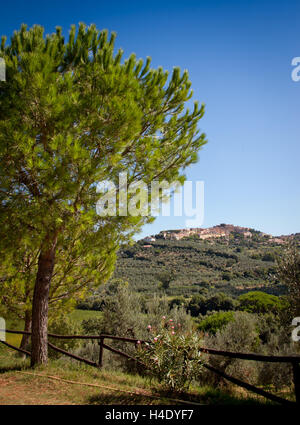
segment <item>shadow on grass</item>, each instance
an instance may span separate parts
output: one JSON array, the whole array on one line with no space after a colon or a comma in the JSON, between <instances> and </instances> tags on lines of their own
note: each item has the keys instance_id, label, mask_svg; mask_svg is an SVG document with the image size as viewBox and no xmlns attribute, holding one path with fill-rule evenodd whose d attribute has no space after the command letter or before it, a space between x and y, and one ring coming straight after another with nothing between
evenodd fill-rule
<instances>
[{"instance_id":1,"label":"shadow on grass","mask_svg":"<svg viewBox=\"0 0 300 425\"><path fill-rule=\"evenodd\" d=\"M161 394L161 398L155 399L142 395L131 394L100 394L102 393L88 397L87 404L106 405L163 405L161 404L170 405L185 405L178 400L182 400L187 402L196 403L200 405L237 406L264 406L267 404L254 399L242 399L223 394L218 395L214 393L199 397L193 397L181 394L179 395Z\"/></svg>"},{"instance_id":2,"label":"shadow on grass","mask_svg":"<svg viewBox=\"0 0 300 425\"><path fill-rule=\"evenodd\" d=\"M0 374L10 372L16 371L20 371L24 370L31 369L31 367L29 363L25 363L23 364L18 364L8 365L2 366L0 363Z\"/></svg>"},{"instance_id":3,"label":"shadow on grass","mask_svg":"<svg viewBox=\"0 0 300 425\"><path fill-rule=\"evenodd\" d=\"M217 405L221 406L232 405L264 406L267 403L262 399L257 398L249 395L248 398L244 397L240 397L236 396L229 391L226 391L218 388L208 387L204 386L198 390L193 390L189 392L172 393L165 391L161 390L155 392L162 398L169 398L181 400L187 402L197 403L203 405Z\"/></svg>"},{"instance_id":4,"label":"shadow on grass","mask_svg":"<svg viewBox=\"0 0 300 425\"><path fill-rule=\"evenodd\" d=\"M0 373L4 373L9 372L22 370L30 368L30 362L28 358L24 359L22 354L17 353L5 347L1 344L0 345Z\"/></svg>"},{"instance_id":5,"label":"shadow on grass","mask_svg":"<svg viewBox=\"0 0 300 425\"><path fill-rule=\"evenodd\" d=\"M152 394L160 398L147 397L145 394L107 393L101 393L88 397L87 402L89 404L104 405L110 405L114 404L119 405L155 405L159 404L172 405L185 405L179 401L181 400L187 403L196 403L200 405L237 406L266 406L267 403L263 400L252 397L248 398L234 396L234 395L218 389L209 388L206 390L202 389L201 393L196 392L190 393L185 392L177 393L171 393L168 391L161 390L152 392Z\"/></svg>"},{"instance_id":6,"label":"shadow on grass","mask_svg":"<svg viewBox=\"0 0 300 425\"><path fill-rule=\"evenodd\" d=\"M209 405L228 406L264 406L270 402L266 402L265 400L250 396L246 397L239 397L232 394L228 392L217 389L211 389L204 393L201 397L204 402Z\"/></svg>"},{"instance_id":7,"label":"shadow on grass","mask_svg":"<svg viewBox=\"0 0 300 425\"><path fill-rule=\"evenodd\" d=\"M102 405L143 405L158 404L162 404L162 399L153 399L144 395L132 394L125 394L127 393L122 394L118 393L114 394L103 394L99 393L99 394L91 396L87 399L87 404Z\"/></svg>"}]
</instances>

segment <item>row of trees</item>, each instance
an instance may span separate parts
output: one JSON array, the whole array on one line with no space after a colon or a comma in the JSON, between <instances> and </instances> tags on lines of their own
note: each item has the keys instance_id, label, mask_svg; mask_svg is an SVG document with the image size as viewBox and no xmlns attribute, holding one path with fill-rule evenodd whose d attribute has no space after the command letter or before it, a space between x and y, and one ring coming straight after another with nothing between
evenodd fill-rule
<instances>
[{"instance_id":1,"label":"row of trees","mask_svg":"<svg viewBox=\"0 0 300 425\"><path fill-rule=\"evenodd\" d=\"M191 313L192 316L196 317L200 315L205 315L209 312L216 311L230 311L237 310L246 311L252 313L271 313L278 314L289 307L290 305L285 297L280 297L273 295L271 295L261 291L251 291L244 294L235 299L221 292L211 296L198 295L194 295L186 305L187 310Z\"/></svg>"},{"instance_id":2,"label":"row of trees","mask_svg":"<svg viewBox=\"0 0 300 425\"><path fill-rule=\"evenodd\" d=\"M0 293L2 307L8 314L16 314L26 319L26 328L32 327L32 365L48 362L47 331L49 305L58 308L83 293L89 286L102 284L111 275L118 246L131 238L150 217L130 216L100 217L96 212L96 204L99 198L95 183L109 179L117 184L120 172L126 171L128 184L142 180L148 185L153 180L184 181L183 169L197 160L197 152L206 141L197 128L198 122L205 112L196 102L192 111L185 107L192 95L188 72L175 67L171 76L161 68L150 69L150 58L144 63L133 55L123 62L123 51L114 52L115 35L81 23L77 29L72 25L67 42L59 27L54 34L44 36L43 28L37 25L29 29L24 25L12 35L9 45L2 37L0 53L6 64L6 82L0 82L0 245L1 262Z\"/></svg>"}]
</instances>

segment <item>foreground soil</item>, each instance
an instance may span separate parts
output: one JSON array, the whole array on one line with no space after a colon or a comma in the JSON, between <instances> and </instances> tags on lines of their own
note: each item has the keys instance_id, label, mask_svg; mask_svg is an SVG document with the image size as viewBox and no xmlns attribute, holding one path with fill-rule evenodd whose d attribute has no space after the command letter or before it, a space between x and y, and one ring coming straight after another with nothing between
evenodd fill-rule
<instances>
[{"instance_id":1,"label":"foreground soil","mask_svg":"<svg viewBox=\"0 0 300 425\"><path fill-rule=\"evenodd\" d=\"M250 405L265 404L264 400L246 393L230 393L208 387L201 387L195 388L184 394L178 395L161 392L158 385L140 376L128 374L117 371L107 371L94 368L74 362L67 362L63 360L52 361L46 366L33 369L29 367L29 361L22 359L8 350L2 349L3 345L0 349L0 405L108 405L112 404L125 405L151 405L155 404L164 405L180 405L193 403L202 405L227 404Z\"/></svg>"}]
</instances>

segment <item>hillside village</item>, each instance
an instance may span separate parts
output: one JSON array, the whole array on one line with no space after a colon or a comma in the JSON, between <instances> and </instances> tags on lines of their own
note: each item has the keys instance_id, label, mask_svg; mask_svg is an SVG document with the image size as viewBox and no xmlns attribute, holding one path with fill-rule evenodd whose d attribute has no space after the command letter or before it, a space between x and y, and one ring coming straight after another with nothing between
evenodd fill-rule
<instances>
[{"instance_id":1,"label":"hillside village","mask_svg":"<svg viewBox=\"0 0 300 425\"><path fill-rule=\"evenodd\" d=\"M207 239L216 238L222 238L229 239L231 234L238 234L242 237L247 238L252 238L254 234L258 234L265 239L266 243L268 241L272 243L282 244L286 241L289 236L274 236L261 232L255 230L247 227L236 226L231 224L223 224L218 225L208 228L190 228L174 230L162 231L158 234L145 237L143 240L146 244L150 244L158 239L173 240L180 240L184 238L195 237L203 240Z\"/></svg>"},{"instance_id":2,"label":"hillside village","mask_svg":"<svg viewBox=\"0 0 300 425\"><path fill-rule=\"evenodd\" d=\"M274 277L276 273L276 257L281 254L286 244L294 239L300 246L300 233L288 235L274 236L262 232L249 227L243 227L230 224L222 224L207 228L196 228L172 230L165 230L142 239L131 245L125 246L119 251L117 263L113 278L122 279L127 282L132 290L148 295L155 293L158 289L159 274L172 271L175 277L166 292L167 296L172 297L181 295L188 296L206 290L213 294L217 292L225 292L235 297L250 290L263 290L269 293L280 295L285 294L285 289Z\"/></svg>"}]
</instances>

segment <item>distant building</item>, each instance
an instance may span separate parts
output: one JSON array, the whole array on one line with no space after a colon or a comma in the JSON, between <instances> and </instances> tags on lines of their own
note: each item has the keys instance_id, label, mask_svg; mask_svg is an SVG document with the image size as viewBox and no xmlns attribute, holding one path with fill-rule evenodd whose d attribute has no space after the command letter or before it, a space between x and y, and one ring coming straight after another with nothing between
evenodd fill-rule
<instances>
[{"instance_id":1,"label":"distant building","mask_svg":"<svg viewBox=\"0 0 300 425\"><path fill-rule=\"evenodd\" d=\"M221 225L217 225L209 228L189 228L173 230L163 231L156 235L159 240L161 238L169 240L180 240L187 237L198 237L203 240L214 238L224 238L228 239L231 234L238 234L247 238L251 238L253 235L251 229L247 227L236 226L229 224L222 223ZM270 238L271 236L258 231L257 233L263 236ZM150 239L146 241L150 242ZM281 243L278 240L277 243Z\"/></svg>"},{"instance_id":2,"label":"distant building","mask_svg":"<svg viewBox=\"0 0 300 425\"><path fill-rule=\"evenodd\" d=\"M148 243L150 242L154 242L157 240L155 238L151 236L148 236L144 238L143 241Z\"/></svg>"},{"instance_id":3,"label":"distant building","mask_svg":"<svg viewBox=\"0 0 300 425\"><path fill-rule=\"evenodd\" d=\"M169 234L169 239L173 240L177 240L181 239L181 238L180 234L172 233Z\"/></svg>"},{"instance_id":4,"label":"distant building","mask_svg":"<svg viewBox=\"0 0 300 425\"><path fill-rule=\"evenodd\" d=\"M271 237L273 238L270 238L269 242L274 243L280 244L284 244L285 242L283 239L275 237Z\"/></svg>"}]
</instances>

